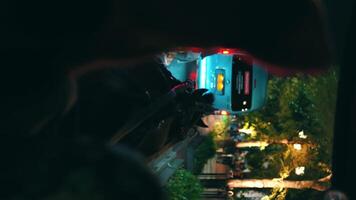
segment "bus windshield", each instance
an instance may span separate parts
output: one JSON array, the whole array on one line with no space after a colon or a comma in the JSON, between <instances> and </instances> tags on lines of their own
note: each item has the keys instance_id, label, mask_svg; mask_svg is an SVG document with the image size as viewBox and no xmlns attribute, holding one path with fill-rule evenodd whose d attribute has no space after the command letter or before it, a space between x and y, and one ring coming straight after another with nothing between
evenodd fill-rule
<instances>
[{"instance_id":1,"label":"bus windshield","mask_svg":"<svg viewBox=\"0 0 356 200\"><path fill-rule=\"evenodd\" d=\"M243 111L251 108L252 94L252 81L253 67L242 61L238 56L234 56L233 58L232 71L232 83L231 100L232 110L235 111Z\"/></svg>"}]
</instances>

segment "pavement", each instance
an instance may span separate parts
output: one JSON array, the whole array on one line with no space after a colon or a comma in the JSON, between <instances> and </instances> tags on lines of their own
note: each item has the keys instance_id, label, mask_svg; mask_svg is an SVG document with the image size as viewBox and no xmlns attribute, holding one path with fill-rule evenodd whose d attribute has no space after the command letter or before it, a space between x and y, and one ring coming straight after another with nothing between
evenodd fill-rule
<instances>
[{"instance_id":1,"label":"pavement","mask_svg":"<svg viewBox=\"0 0 356 200\"><path fill-rule=\"evenodd\" d=\"M198 134L194 129L190 129L188 132L188 137L182 141L179 142L173 145L167 149L154 159L148 162L148 165L156 175L158 175L162 185L165 185L169 179L174 173L178 168L182 167L186 164L187 160L187 152L188 146Z\"/></svg>"}]
</instances>

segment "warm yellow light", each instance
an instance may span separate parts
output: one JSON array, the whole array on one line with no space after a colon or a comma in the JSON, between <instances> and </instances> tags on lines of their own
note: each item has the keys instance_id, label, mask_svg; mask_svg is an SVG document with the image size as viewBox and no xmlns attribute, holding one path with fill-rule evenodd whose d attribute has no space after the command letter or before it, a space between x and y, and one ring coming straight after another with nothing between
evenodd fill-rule
<instances>
[{"instance_id":1,"label":"warm yellow light","mask_svg":"<svg viewBox=\"0 0 356 200\"><path fill-rule=\"evenodd\" d=\"M227 115L229 113L227 111L223 110L221 111L221 115Z\"/></svg>"},{"instance_id":2,"label":"warm yellow light","mask_svg":"<svg viewBox=\"0 0 356 200\"><path fill-rule=\"evenodd\" d=\"M306 139L307 137L307 135L305 135L303 130L299 132L299 138Z\"/></svg>"},{"instance_id":3,"label":"warm yellow light","mask_svg":"<svg viewBox=\"0 0 356 200\"><path fill-rule=\"evenodd\" d=\"M293 144L294 149L295 149L299 151L302 149L302 148L301 144Z\"/></svg>"},{"instance_id":4,"label":"warm yellow light","mask_svg":"<svg viewBox=\"0 0 356 200\"><path fill-rule=\"evenodd\" d=\"M295 174L298 175L303 175L304 173L305 167L303 166L299 167L296 167L295 170Z\"/></svg>"},{"instance_id":5,"label":"warm yellow light","mask_svg":"<svg viewBox=\"0 0 356 200\"><path fill-rule=\"evenodd\" d=\"M218 91L222 91L224 87L224 75L222 74L218 74L217 77L217 89Z\"/></svg>"},{"instance_id":6,"label":"warm yellow light","mask_svg":"<svg viewBox=\"0 0 356 200\"><path fill-rule=\"evenodd\" d=\"M233 197L234 196L234 192L230 190L229 190L227 194L228 194L229 197Z\"/></svg>"},{"instance_id":7,"label":"warm yellow light","mask_svg":"<svg viewBox=\"0 0 356 200\"><path fill-rule=\"evenodd\" d=\"M222 82L224 79L224 75L222 74L218 74L217 78L218 80L218 82Z\"/></svg>"},{"instance_id":8,"label":"warm yellow light","mask_svg":"<svg viewBox=\"0 0 356 200\"><path fill-rule=\"evenodd\" d=\"M252 128L248 129L238 129L240 133L241 132L242 132L246 134L250 134L254 131L253 130Z\"/></svg>"},{"instance_id":9,"label":"warm yellow light","mask_svg":"<svg viewBox=\"0 0 356 200\"><path fill-rule=\"evenodd\" d=\"M257 135L257 133L254 127L253 126L249 127L248 126L244 126L242 129L238 129L238 131L249 135L252 137L250 138L255 138Z\"/></svg>"},{"instance_id":10,"label":"warm yellow light","mask_svg":"<svg viewBox=\"0 0 356 200\"><path fill-rule=\"evenodd\" d=\"M263 200L270 200L269 196L265 195L267 196L264 196L260 199Z\"/></svg>"},{"instance_id":11,"label":"warm yellow light","mask_svg":"<svg viewBox=\"0 0 356 200\"><path fill-rule=\"evenodd\" d=\"M222 83L218 83L217 88L218 91L222 91L223 89L224 88Z\"/></svg>"}]
</instances>

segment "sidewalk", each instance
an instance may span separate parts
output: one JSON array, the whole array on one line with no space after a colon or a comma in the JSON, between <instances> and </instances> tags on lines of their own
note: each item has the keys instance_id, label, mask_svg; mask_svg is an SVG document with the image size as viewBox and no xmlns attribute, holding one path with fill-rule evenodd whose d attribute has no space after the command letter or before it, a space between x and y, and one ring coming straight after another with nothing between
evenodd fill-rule
<instances>
[{"instance_id":1,"label":"sidewalk","mask_svg":"<svg viewBox=\"0 0 356 200\"><path fill-rule=\"evenodd\" d=\"M173 175L176 170L185 164L186 164L187 158L187 148L189 144L198 134L194 129L190 129L188 132L188 136L186 139L175 144L169 148L156 158L152 160L148 163L148 166L152 169L154 173L158 175L162 185L165 185L169 178Z\"/></svg>"}]
</instances>

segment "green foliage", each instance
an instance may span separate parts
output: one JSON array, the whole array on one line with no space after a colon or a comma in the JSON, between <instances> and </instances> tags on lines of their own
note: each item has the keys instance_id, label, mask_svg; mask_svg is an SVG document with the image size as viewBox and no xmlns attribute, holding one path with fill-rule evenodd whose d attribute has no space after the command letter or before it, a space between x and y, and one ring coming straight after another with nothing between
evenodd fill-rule
<instances>
[{"instance_id":1,"label":"green foliage","mask_svg":"<svg viewBox=\"0 0 356 200\"><path fill-rule=\"evenodd\" d=\"M299 200L303 199L314 200L318 200L323 199L323 193L321 193L321 192L309 189L298 190L294 189L289 189L286 198L286 200Z\"/></svg>"},{"instance_id":2,"label":"green foliage","mask_svg":"<svg viewBox=\"0 0 356 200\"><path fill-rule=\"evenodd\" d=\"M252 168L252 169L251 173L247 174L245 178L274 178L278 177L278 174L281 169L282 165L281 159L282 155L282 154L285 150L286 147L281 145L270 145L263 151L260 150L256 148L252 149L250 149L246 159L247 159L248 163ZM268 167L266 168L262 167L264 162L268 162Z\"/></svg>"},{"instance_id":3,"label":"green foliage","mask_svg":"<svg viewBox=\"0 0 356 200\"><path fill-rule=\"evenodd\" d=\"M284 78L276 77L272 77L268 83L268 89L266 105L261 109L255 112L250 113L244 116L243 120L255 128L257 135L256 140L273 140L286 139L303 143L311 143L316 145L314 147L310 147L307 153L309 162L305 163L305 176L297 176L292 172L289 178L294 180L303 179L315 179L323 177L329 173L327 169L331 167L331 159L335 110L337 89L337 79L338 75L336 69L333 69L328 72L317 76L299 75ZM250 165L257 170L252 170L255 176L263 178L262 176L273 177L279 176L275 174L281 166L279 161L282 155L276 151L268 152L272 148L277 145L267 147L266 151L259 152L258 155L253 156L249 154L248 160ZM262 163L267 160L275 167L268 172L262 168ZM308 136L307 140L298 138L298 133L301 129ZM291 157L286 157L285 164L292 164ZM322 171L320 164L327 164ZM294 166L287 166L292 168Z\"/></svg>"},{"instance_id":4,"label":"green foliage","mask_svg":"<svg viewBox=\"0 0 356 200\"><path fill-rule=\"evenodd\" d=\"M318 151L318 155L319 161L321 161L331 165L332 143L333 139L334 121L336 104L338 76L337 69L333 69L326 73L314 78L312 86L313 88L314 95L311 96L311 99L314 103L315 107L314 107L316 119L319 126L318 131L315 131L313 135L317 144L318 142L320 151Z\"/></svg>"},{"instance_id":5,"label":"green foliage","mask_svg":"<svg viewBox=\"0 0 356 200\"><path fill-rule=\"evenodd\" d=\"M203 188L198 179L192 174L188 171L183 169L178 169L172 177L171 177L166 186L166 189L170 200L196 200L201 199L200 197L203 190Z\"/></svg>"},{"instance_id":6,"label":"green foliage","mask_svg":"<svg viewBox=\"0 0 356 200\"><path fill-rule=\"evenodd\" d=\"M203 141L196 149L194 153L194 164L193 173L195 174L199 174L202 170L204 166L207 162L209 159L213 158L216 152L216 143L215 143L213 134L207 134L209 135L205 137Z\"/></svg>"},{"instance_id":7,"label":"green foliage","mask_svg":"<svg viewBox=\"0 0 356 200\"><path fill-rule=\"evenodd\" d=\"M213 131L209 134L213 135L215 140L225 140L229 135L228 130L231 123L231 118L230 116L222 115L221 117L220 115L220 120L216 120L218 121L214 124L214 128Z\"/></svg>"}]
</instances>

